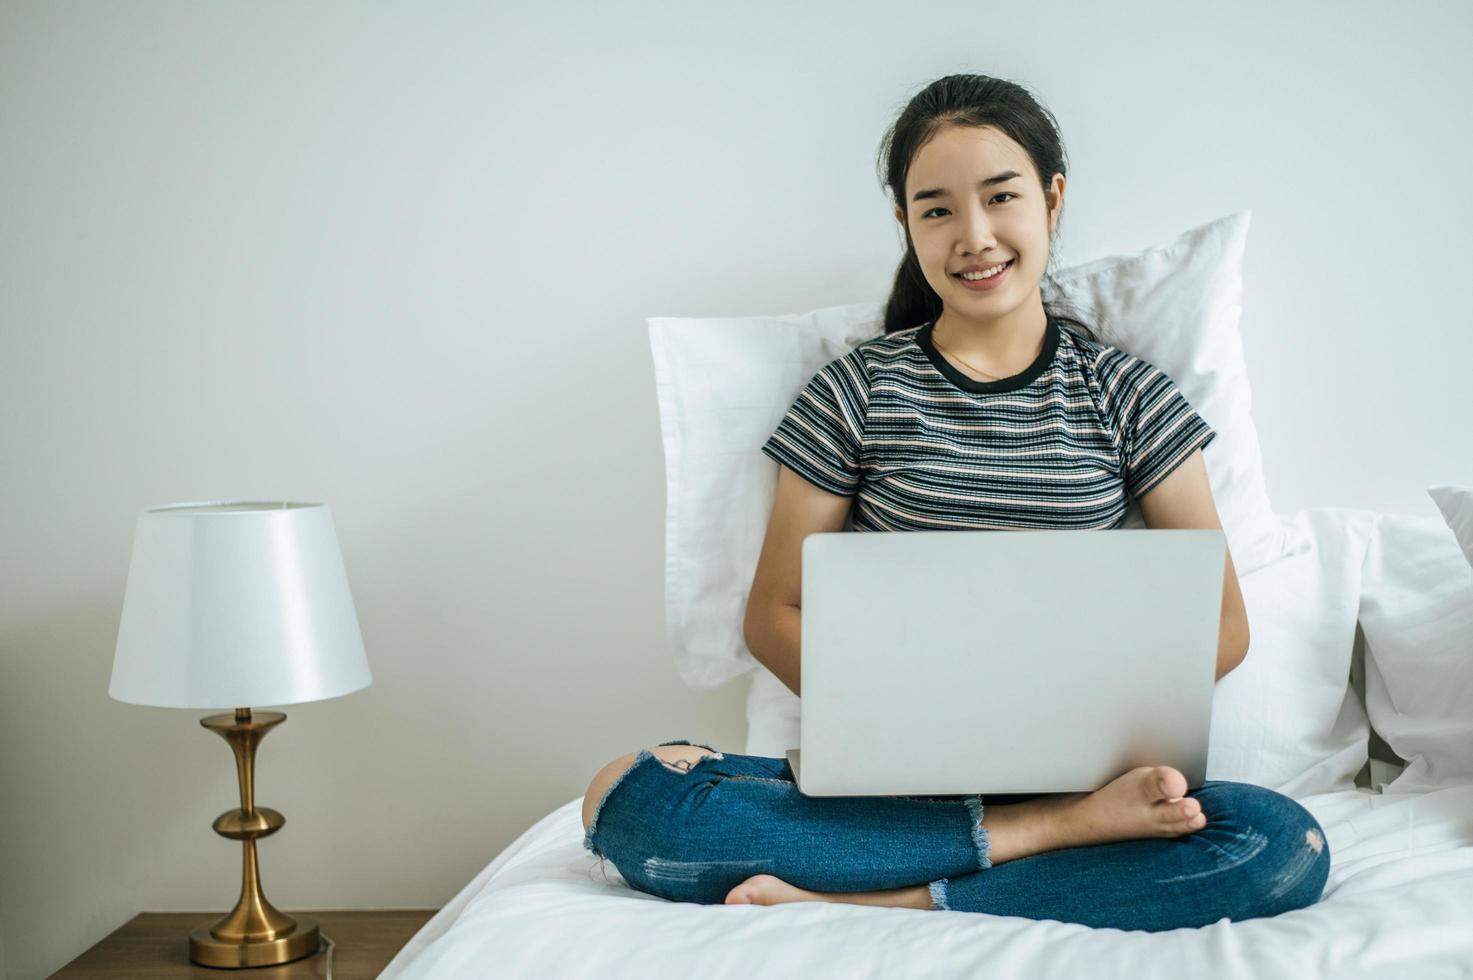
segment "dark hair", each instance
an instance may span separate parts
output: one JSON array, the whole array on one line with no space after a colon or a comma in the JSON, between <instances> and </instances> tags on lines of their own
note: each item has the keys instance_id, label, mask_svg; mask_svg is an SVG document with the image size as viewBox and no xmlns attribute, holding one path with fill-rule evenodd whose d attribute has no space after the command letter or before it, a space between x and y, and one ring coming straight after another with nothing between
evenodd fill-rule
<instances>
[{"instance_id":1,"label":"dark hair","mask_svg":"<svg viewBox=\"0 0 1473 980\"><path fill-rule=\"evenodd\" d=\"M1046 197L1054 173L1067 174L1067 160L1055 117L1018 83L979 74L956 74L935 80L910 99L882 141L879 160L882 181L887 185L896 206L908 215L905 203L905 182L915 154L943 125L994 126L1023 147L1038 173ZM939 317L943 303L924 277L916 255L907 217L905 231L906 251L900 263L884 315L885 334L919 325ZM1046 314L1094 341L1097 337L1079 317L1068 314L1059 302L1045 303ZM1049 266L1054 266L1056 251L1051 246ZM1050 240L1057 239L1057 225Z\"/></svg>"}]
</instances>

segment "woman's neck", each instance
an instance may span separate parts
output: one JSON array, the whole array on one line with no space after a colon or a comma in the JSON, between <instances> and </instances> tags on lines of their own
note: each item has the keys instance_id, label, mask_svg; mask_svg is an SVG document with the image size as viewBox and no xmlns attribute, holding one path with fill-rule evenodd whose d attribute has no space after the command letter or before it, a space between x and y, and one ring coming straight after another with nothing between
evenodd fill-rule
<instances>
[{"instance_id":1,"label":"woman's neck","mask_svg":"<svg viewBox=\"0 0 1473 980\"><path fill-rule=\"evenodd\" d=\"M996 377L1008 377L1023 371L1040 355L1046 338L1047 316L1040 301L1036 306L1027 305L990 321L969 320L950 310L945 310L937 319L931 331L932 342L942 351Z\"/></svg>"}]
</instances>

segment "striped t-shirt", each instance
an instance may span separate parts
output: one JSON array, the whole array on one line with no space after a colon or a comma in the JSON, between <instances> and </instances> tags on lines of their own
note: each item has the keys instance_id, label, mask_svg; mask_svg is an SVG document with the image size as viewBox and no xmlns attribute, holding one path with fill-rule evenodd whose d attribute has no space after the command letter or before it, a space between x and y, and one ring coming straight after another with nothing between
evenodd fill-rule
<instances>
[{"instance_id":1,"label":"striped t-shirt","mask_svg":"<svg viewBox=\"0 0 1473 980\"><path fill-rule=\"evenodd\" d=\"M930 336L934 321L868 340L823 367L804 387L761 451L828 492L855 497L846 526L854 530L1018 529L1022 528L1109 529L1122 524L1130 497L1139 498L1216 435L1164 373L1150 363L1111 346L1086 340L1049 317L1042 352L1024 372L995 382L979 382L958 371L935 348Z\"/></svg>"}]
</instances>

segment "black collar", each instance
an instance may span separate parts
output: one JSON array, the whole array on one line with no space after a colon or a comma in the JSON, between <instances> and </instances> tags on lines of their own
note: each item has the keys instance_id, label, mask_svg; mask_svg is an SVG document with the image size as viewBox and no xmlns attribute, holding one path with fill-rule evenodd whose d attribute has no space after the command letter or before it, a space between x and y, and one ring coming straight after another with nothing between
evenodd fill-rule
<instances>
[{"instance_id":1,"label":"black collar","mask_svg":"<svg viewBox=\"0 0 1473 980\"><path fill-rule=\"evenodd\" d=\"M979 393L1009 392L1025 387L1040 376L1053 362L1059 341L1060 328L1054 318L1048 317L1043 346L1037 358L1019 374L991 382L978 381L957 370L936 348L931 336L935 320L925 323L916 334L916 342L939 372L961 390Z\"/></svg>"}]
</instances>

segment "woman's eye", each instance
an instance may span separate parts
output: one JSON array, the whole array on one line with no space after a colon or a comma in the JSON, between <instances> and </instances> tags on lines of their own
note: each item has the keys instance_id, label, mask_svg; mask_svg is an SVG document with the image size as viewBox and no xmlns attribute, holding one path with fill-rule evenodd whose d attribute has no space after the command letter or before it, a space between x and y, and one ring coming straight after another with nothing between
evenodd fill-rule
<instances>
[{"instance_id":1,"label":"woman's eye","mask_svg":"<svg viewBox=\"0 0 1473 980\"><path fill-rule=\"evenodd\" d=\"M995 200L999 197L1003 197L1014 198L1020 196L1015 193L1011 192L1001 192L993 197L991 200ZM929 216L936 211L945 211L945 208L934 208L922 214L923 219Z\"/></svg>"}]
</instances>

